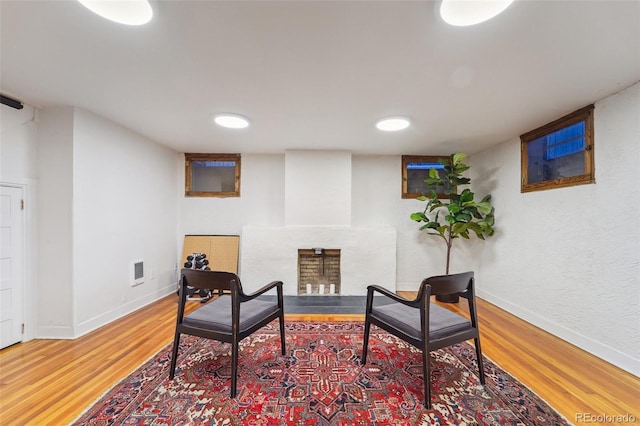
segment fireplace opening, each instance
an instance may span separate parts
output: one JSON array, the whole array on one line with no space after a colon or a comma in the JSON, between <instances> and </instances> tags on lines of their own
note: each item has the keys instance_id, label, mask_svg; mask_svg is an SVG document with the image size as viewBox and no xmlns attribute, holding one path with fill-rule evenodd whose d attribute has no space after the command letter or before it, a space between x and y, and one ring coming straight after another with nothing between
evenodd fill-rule
<instances>
[{"instance_id":1,"label":"fireplace opening","mask_svg":"<svg viewBox=\"0 0 640 426\"><path fill-rule=\"evenodd\" d=\"M340 295L340 249L311 248L313 249L298 249L298 295Z\"/></svg>"}]
</instances>

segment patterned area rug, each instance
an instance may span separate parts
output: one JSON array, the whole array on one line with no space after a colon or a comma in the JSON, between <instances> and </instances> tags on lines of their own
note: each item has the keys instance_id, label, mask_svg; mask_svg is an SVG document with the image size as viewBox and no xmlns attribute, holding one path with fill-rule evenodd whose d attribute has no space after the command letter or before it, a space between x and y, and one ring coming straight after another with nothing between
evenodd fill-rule
<instances>
[{"instance_id":1,"label":"patterned area rug","mask_svg":"<svg viewBox=\"0 0 640 426\"><path fill-rule=\"evenodd\" d=\"M426 410L422 403L424 399L421 352L372 325L368 361L364 367L360 363L363 339L363 323L328 323L286 322L287 356L280 356L277 320L241 342L237 399L230 399L230 345L191 336L182 336L175 380L169 381L170 346L162 350L106 394L76 420L74 424L97 424L175 425L198 424L221 425L424 425L428 424L557 425L568 424L565 419L532 392L489 360L485 360L486 386L479 385L474 349L468 342L431 353L433 410Z\"/></svg>"}]
</instances>

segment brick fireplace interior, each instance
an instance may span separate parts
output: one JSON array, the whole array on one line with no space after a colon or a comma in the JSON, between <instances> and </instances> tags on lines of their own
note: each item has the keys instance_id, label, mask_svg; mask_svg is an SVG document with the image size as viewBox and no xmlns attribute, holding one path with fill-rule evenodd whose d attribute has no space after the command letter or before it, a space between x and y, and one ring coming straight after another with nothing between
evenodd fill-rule
<instances>
[{"instance_id":1,"label":"brick fireplace interior","mask_svg":"<svg viewBox=\"0 0 640 426\"><path fill-rule=\"evenodd\" d=\"M314 295L322 294L329 295L332 288L337 296L340 294L340 249L315 249L298 249L298 295L305 295L309 294Z\"/></svg>"}]
</instances>

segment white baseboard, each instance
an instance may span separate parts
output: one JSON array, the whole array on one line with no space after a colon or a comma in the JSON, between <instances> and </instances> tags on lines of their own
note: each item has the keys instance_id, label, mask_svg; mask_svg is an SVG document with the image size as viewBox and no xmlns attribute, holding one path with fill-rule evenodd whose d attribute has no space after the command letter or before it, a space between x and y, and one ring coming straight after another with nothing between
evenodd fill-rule
<instances>
[{"instance_id":1,"label":"white baseboard","mask_svg":"<svg viewBox=\"0 0 640 426\"><path fill-rule=\"evenodd\" d=\"M520 306L514 304L492 293L476 289L477 296L522 319L537 327L542 329L626 371L640 378L640 359L636 359L616 349L582 334L576 332Z\"/></svg>"},{"instance_id":2,"label":"white baseboard","mask_svg":"<svg viewBox=\"0 0 640 426\"><path fill-rule=\"evenodd\" d=\"M73 327L69 326L39 326L37 329L37 335L36 339L54 339L65 340L74 339ZM22 341L28 341L26 339Z\"/></svg>"},{"instance_id":3,"label":"white baseboard","mask_svg":"<svg viewBox=\"0 0 640 426\"><path fill-rule=\"evenodd\" d=\"M177 285L174 283L146 295L142 298L136 299L117 307L116 309L103 313L91 319L78 324L74 331L74 336L69 338L75 339L82 336L129 314L162 298L172 293L176 292Z\"/></svg>"}]
</instances>

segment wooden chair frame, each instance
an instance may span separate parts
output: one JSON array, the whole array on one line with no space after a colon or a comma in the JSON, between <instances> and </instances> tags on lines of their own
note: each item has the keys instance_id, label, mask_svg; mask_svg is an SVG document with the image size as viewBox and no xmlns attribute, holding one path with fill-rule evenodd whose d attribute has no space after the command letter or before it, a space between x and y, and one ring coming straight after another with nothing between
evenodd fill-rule
<instances>
[{"instance_id":1,"label":"wooden chair frame","mask_svg":"<svg viewBox=\"0 0 640 426\"><path fill-rule=\"evenodd\" d=\"M425 403L426 408L431 409L429 352L471 339L473 339L475 344L480 381L483 385L485 381L477 317L474 288L474 272L431 277L423 280L416 298L412 300L408 300L382 287L373 285L368 287L363 348L362 365L366 364L368 345L371 323L422 350ZM385 297L392 300L395 309L408 310L409 316L413 316L411 310L415 310L415 320L413 325L403 324L387 315L382 314L384 309L374 305L374 293L380 293ZM441 307L431 302L431 295L449 295L458 294L468 301L469 307L470 319ZM436 321L441 326L435 326L431 323ZM455 327L450 326L455 323Z\"/></svg>"},{"instance_id":2,"label":"wooden chair frame","mask_svg":"<svg viewBox=\"0 0 640 426\"><path fill-rule=\"evenodd\" d=\"M283 283L279 281L273 281L251 294L244 294L240 280L236 274L228 272L208 271L183 269L182 273L175 333L169 377L174 378L179 348L180 334L187 334L229 343L232 347L231 370L231 397L235 398L237 391L237 370L239 346L239 342L275 319L279 319L281 347L282 356L286 354L284 328ZM227 290L231 294L216 298L186 316L184 315L187 298L187 286L200 289L217 290ZM273 289L277 289L277 299L276 303L259 301L257 297ZM228 311L231 304L230 316L223 314Z\"/></svg>"}]
</instances>

